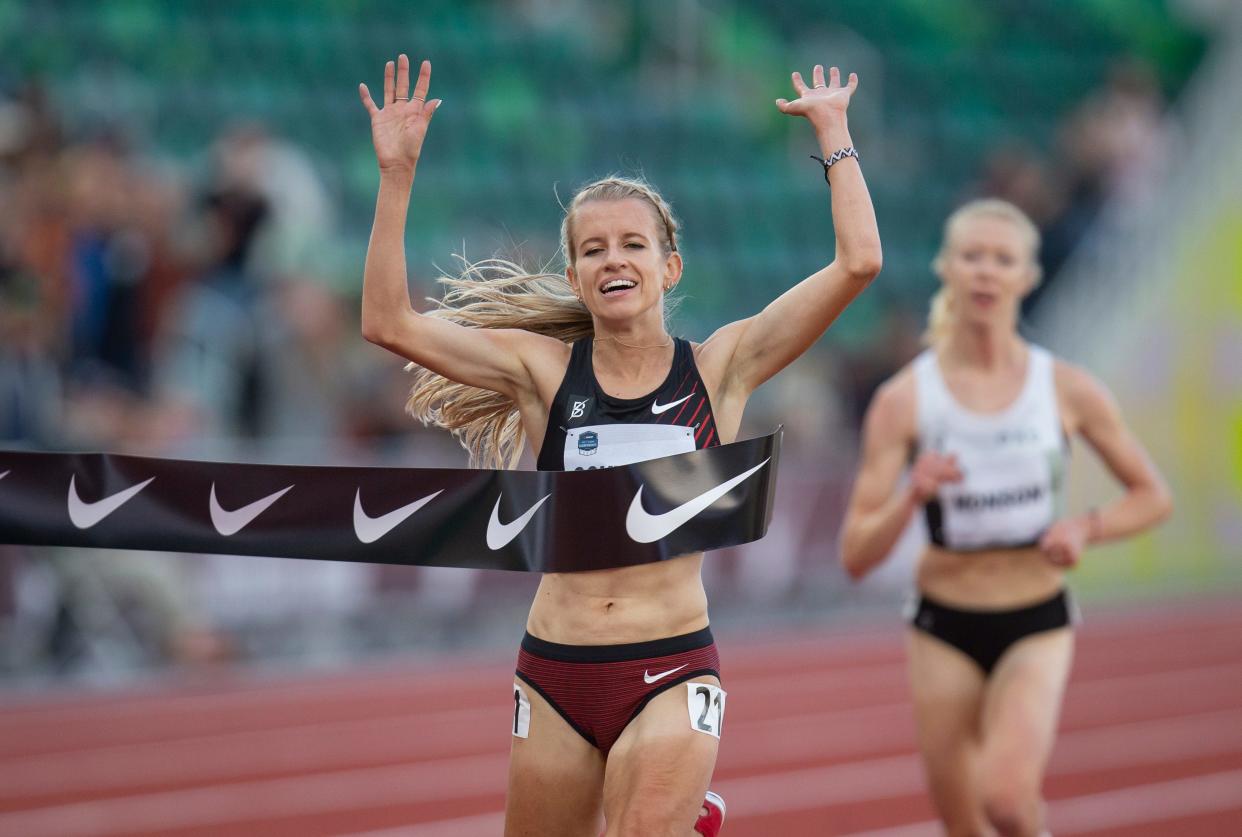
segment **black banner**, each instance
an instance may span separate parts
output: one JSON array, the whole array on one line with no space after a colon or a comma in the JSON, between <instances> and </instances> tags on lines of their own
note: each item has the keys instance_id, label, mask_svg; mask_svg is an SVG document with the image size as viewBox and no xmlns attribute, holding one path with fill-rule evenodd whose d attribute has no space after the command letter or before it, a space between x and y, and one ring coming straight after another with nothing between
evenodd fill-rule
<instances>
[{"instance_id":1,"label":"black banner","mask_svg":"<svg viewBox=\"0 0 1242 837\"><path fill-rule=\"evenodd\" d=\"M590 571L649 563L679 555L749 542L763 537L770 522L781 430L768 436L614 468L573 472L296 466L205 462L93 453L72 454L0 451L0 543L100 547L542 572Z\"/></svg>"}]
</instances>

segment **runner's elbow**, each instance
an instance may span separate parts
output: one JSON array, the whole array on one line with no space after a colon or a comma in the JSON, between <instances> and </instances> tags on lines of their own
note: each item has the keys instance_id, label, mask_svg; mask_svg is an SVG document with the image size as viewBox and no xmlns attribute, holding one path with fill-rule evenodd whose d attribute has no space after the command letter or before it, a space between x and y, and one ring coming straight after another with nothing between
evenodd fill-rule
<instances>
[{"instance_id":1,"label":"runner's elbow","mask_svg":"<svg viewBox=\"0 0 1242 837\"><path fill-rule=\"evenodd\" d=\"M1172 516L1174 509L1174 502L1171 492L1167 486L1162 482L1157 484L1155 491L1154 506L1155 504L1155 516L1154 523L1159 524L1165 522Z\"/></svg>"},{"instance_id":2,"label":"runner's elbow","mask_svg":"<svg viewBox=\"0 0 1242 837\"><path fill-rule=\"evenodd\" d=\"M369 317L364 313L361 324L361 334L366 341L379 346L387 348L392 343L391 330L382 320L378 320L374 317Z\"/></svg>"},{"instance_id":3,"label":"runner's elbow","mask_svg":"<svg viewBox=\"0 0 1242 837\"><path fill-rule=\"evenodd\" d=\"M851 581L858 582L866 575L870 567L857 548L848 537L843 537L840 546L840 564Z\"/></svg>"},{"instance_id":4,"label":"runner's elbow","mask_svg":"<svg viewBox=\"0 0 1242 837\"><path fill-rule=\"evenodd\" d=\"M397 344L402 329L398 316L364 307L361 319L361 333L364 339L373 344L390 350Z\"/></svg>"},{"instance_id":5,"label":"runner's elbow","mask_svg":"<svg viewBox=\"0 0 1242 837\"><path fill-rule=\"evenodd\" d=\"M868 285L881 271L883 264L883 259L880 251L877 247L873 252L870 251L856 256L850 259L845 266L847 273L852 281Z\"/></svg>"}]
</instances>

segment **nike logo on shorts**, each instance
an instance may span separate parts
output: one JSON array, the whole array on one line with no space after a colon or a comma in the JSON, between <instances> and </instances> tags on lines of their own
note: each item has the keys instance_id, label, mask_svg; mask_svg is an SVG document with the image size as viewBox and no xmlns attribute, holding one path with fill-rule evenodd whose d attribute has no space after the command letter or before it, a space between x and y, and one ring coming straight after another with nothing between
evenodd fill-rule
<instances>
[{"instance_id":1,"label":"nike logo on shorts","mask_svg":"<svg viewBox=\"0 0 1242 837\"><path fill-rule=\"evenodd\" d=\"M381 538L441 493L443 489L378 517L369 517L362 508L359 488L356 494L353 513L353 526L358 540L365 544L372 543Z\"/></svg>"},{"instance_id":2,"label":"nike logo on shorts","mask_svg":"<svg viewBox=\"0 0 1242 837\"><path fill-rule=\"evenodd\" d=\"M665 513L654 515L644 509L642 503L643 485L639 488L629 508L626 519L626 531L633 540L640 543L650 543L664 538L706 509L742 482L766 465L769 458L749 470Z\"/></svg>"},{"instance_id":3,"label":"nike logo on shorts","mask_svg":"<svg viewBox=\"0 0 1242 837\"><path fill-rule=\"evenodd\" d=\"M227 511L220 506L216 496L215 485L213 481L209 502L211 520L218 533L226 537L235 534L250 523L294 486L292 485L233 511Z\"/></svg>"},{"instance_id":4,"label":"nike logo on shorts","mask_svg":"<svg viewBox=\"0 0 1242 837\"><path fill-rule=\"evenodd\" d=\"M81 499L76 491L75 476L71 476L71 480L68 493L68 511L70 519L74 526L83 530L91 528L131 499L155 479L153 477L110 496L94 502L86 502Z\"/></svg>"},{"instance_id":5,"label":"nike logo on shorts","mask_svg":"<svg viewBox=\"0 0 1242 837\"><path fill-rule=\"evenodd\" d=\"M683 665L656 675L650 675L648 671L644 671L643 679L646 684L652 684L686 667L689 664L683 664Z\"/></svg>"},{"instance_id":6,"label":"nike logo on shorts","mask_svg":"<svg viewBox=\"0 0 1242 837\"><path fill-rule=\"evenodd\" d=\"M506 524L502 524L499 519L499 509L503 493L498 498L492 512L488 525L486 536L487 545L492 550L498 550L509 544L519 534L542 505L552 495L548 493L517 519Z\"/></svg>"},{"instance_id":7,"label":"nike logo on shorts","mask_svg":"<svg viewBox=\"0 0 1242 837\"><path fill-rule=\"evenodd\" d=\"M678 400L662 405L658 403L658 400L654 401L651 407L652 413L658 415L663 413L675 406L682 403L692 397L694 393L692 393Z\"/></svg>"}]
</instances>

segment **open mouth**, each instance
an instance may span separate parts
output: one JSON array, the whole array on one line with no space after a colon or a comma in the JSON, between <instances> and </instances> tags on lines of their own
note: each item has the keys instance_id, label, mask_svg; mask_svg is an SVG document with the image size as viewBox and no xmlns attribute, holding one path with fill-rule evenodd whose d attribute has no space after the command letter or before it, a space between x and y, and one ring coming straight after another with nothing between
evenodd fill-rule
<instances>
[{"instance_id":1,"label":"open mouth","mask_svg":"<svg viewBox=\"0 0 1242 837\"><path fill-rule=\"evenodd\" d=\"M600 290L603 295L609 295L623 292L638 286L635 281L628 279L613 279L603 284Z\"/></svg>"}]
</instances>

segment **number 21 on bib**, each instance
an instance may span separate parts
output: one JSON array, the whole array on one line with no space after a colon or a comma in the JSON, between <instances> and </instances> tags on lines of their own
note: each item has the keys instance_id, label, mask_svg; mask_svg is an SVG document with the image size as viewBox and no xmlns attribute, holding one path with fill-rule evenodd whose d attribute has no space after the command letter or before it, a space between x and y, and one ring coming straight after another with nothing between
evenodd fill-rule
<instances>
[{"instance_id":1,"label":"number 21 on bib","mask_svg":"<svg viewBox=\"0 0 1242 837\"><path fill-rule=\"evenodd\" d=\"M515 682L513 688L514 710L512 721L512 735L520 738L528 738L531 714L531 708L529 700L522 688Z\"/></svg>"},{"instance_id":2,"label":"number 21 on bib","mask_svg":"<svg viewBox=\"0 0 1242 837\"><path fill-rule=\"evenodd\" d=\"M720 737L727 694L721 687L710 684L690 682L686 684L688 691L688 711L691 728L696 731L711 735L719 739Z\"/></svg>"}]
</instances>

